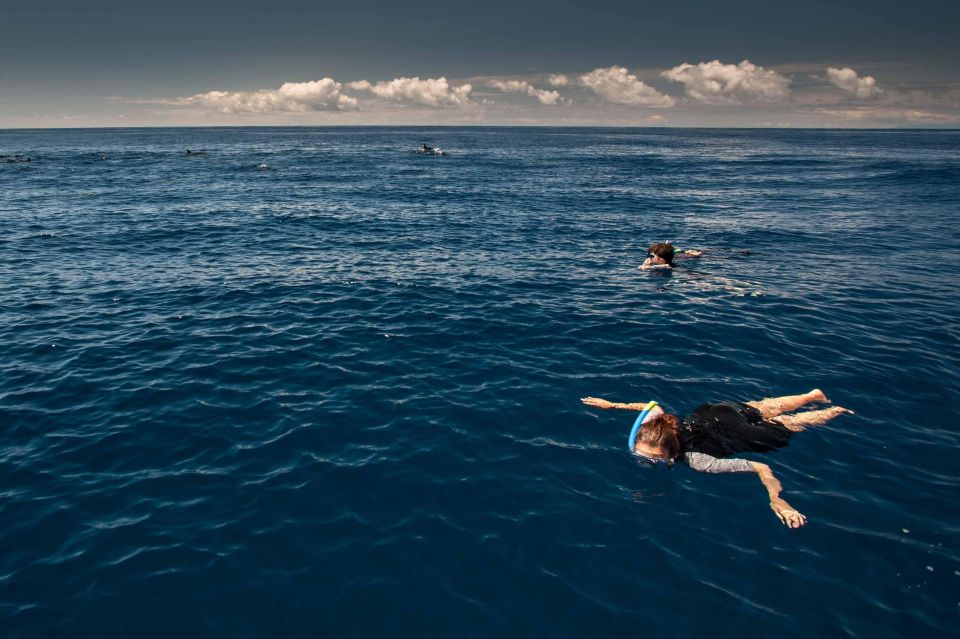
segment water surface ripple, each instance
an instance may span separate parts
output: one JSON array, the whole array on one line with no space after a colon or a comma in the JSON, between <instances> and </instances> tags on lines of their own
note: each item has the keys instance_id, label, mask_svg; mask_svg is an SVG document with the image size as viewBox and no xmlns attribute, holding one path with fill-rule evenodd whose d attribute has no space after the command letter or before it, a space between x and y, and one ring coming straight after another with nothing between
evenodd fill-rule
<instances>
[{"instance_id":1,"label":"water surface ripple","mask_svg":"<svg viewBox=\"0 0 960 639\"><path fill-rule=\"evenodd\" d=\"M960 601L957 396L960 391L960 132L358 128L354 129L188 129L0 132L0 153L29 155L33 162L0 164L0 624L3 637L629 636L899 636L956 634ZM784 482L787 498L811 520L804 530L786 530L772 517L757 479L643 467L622 450L631 415L584 409L581 395L660 401L680 414L705 401L797 392L816 386L858 412L800 437L768 459ZM648 242L662 239L708 250L704 258L666 277L637 271ZM409 152L422 141L451 150L443 159Z\"/></svg>"}]
</instances>

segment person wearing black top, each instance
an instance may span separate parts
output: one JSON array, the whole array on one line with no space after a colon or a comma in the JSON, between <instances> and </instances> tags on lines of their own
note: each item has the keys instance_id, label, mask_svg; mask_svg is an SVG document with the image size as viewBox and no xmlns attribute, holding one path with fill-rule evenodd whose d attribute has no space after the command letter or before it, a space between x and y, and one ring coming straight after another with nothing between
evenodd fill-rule
<instances>
[{"instance_id":1,"label":"person wearing black top","mask_svg":"<svg viewBox=\"0 0 960 639\"><path fill-rule=\"evenodd\" d=\"M854 412L839 406L788 414L810 403L830 404L830 400L818 388L804 394L744 402L724 402L702 405L682 419L666 413L658 406L649 412L640 429L633 452L652 461L682 461L695 470L711 473L752 472L757 474L768 491L771 508L782 522L790 528L797 528L806 524L806 518L779 496L782 486L767 464L731 457L744 452L762 453L786 446L793 435L809 427L823 424L839 415ZM589 406L605 409L615 408L642 411L646 403L617 403L594 397L584 397L581 402Z\"/></svg>"}]
</instances>

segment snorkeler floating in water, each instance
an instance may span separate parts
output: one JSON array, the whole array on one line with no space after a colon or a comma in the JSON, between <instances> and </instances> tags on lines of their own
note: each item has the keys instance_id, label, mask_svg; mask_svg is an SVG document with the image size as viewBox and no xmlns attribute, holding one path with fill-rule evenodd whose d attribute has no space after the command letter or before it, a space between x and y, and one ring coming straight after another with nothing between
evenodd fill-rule
<instances>
[{"instance_id":1,"label":"snorkeler floating in water","mask_svg":"<svg viewBox=\"0 0 960 639\"><path fill-rule=\"evenodd\" d=\"M670 269L675 266L674 259L678 257L699 257L703 255L702 251L691 249L683 251L677 254L674 246L670 243L654 243L647 249L648 257L642 264L640 268L645 270L652 269Z\"/></svg>"},{"instance_id":2,"label":"snorkeler floating in water","mask_svg":"<svg viewBox=\"0 0 960 639\"><path fill-rule=\"evenodd\" d=\"M685 288L699 292L716 291L730 293L738 297L750 296L754 297L764 295L759 284L747 281L742 281L712 274L708 275L701 273L695 269L686 273L682 283ZM669 242L651 244L647 250L648 256L639 268L668 281L678 264L675 260L686 258L698 258L704 255L704 251L692 249L682 250L677 249ZM728 259L732 257L743 257L751 255L751 250L716 249L711 251L711 257L720 257ZM665 284L657 285L654 289L659 293L663 293L674 288L674 284L680 284L680 282L674 282L669 286Z\"/></svg>"},{"instance_id":3,"label":"snorkeler floating in water","mask_svg":"<svg viewBox=\"0 0 960 639\"><path fill-rule=\"evenodd\" d=\"M629 438L630 452L651 461L671 463L680 460L695 470L710 473L752 472L757 474L768 491L771 508L784 525L796 529L806 524L806 518L780 497L781 485L767 464L730 457L738 453L771 451L787 445L792 435L809 427L823 424L839 415L853 411L837 406L787 415L810 403L831 403L819 388L807 393L742 403L728 402L702 405L682 420L663 411L656 403L617 403L594 397L586 397L581 400L585 405L605 409L613 408L642 411Z\"/></svg>"}]
</instances>

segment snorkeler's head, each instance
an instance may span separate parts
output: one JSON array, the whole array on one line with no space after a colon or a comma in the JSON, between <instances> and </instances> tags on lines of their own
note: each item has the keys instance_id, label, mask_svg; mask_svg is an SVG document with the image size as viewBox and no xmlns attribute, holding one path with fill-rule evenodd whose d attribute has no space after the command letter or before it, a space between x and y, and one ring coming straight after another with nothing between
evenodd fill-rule
<instances>
[{"instance_id":1,"label":"snorkeler's head","mask_svg":"<svg viewBox=\"0 0 960 639\"><path fill-rule=\"evenodd\" d=\"M647 250L648 254L659 258L663 260L668 264L672 264L674 256L675 250L671 243L653 243Z\"/></svg>"},{"instance_id":2,"label":"snorkeler's head","mask_svg":"<svg viewBox=\"0 0 960 639\"><path fill-rule=\"evenodd\" d=\"M674 415L662 413L652 418L641 426L637 440L641 453L651 457L653 453L669 461L675 460L679 456L680 445L677 433L679 426L679 419ZM644 449L650 452L649 456L644 453Z\"/></svg>"}]
</instances>

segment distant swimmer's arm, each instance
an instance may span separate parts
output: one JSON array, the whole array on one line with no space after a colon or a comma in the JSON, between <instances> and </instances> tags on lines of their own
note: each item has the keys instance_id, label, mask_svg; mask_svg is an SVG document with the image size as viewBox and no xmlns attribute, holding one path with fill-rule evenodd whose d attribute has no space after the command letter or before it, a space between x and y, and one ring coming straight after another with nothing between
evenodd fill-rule
<instances>
[{"instance_id":1,"label":"distant swimmer's arm","mask_svg":"<svg viewBox=\"0 0 960 639\"><path fill-rule=\"evenodd\" d=\"M761 481L767 490L770 498L770 507L781 521L790 528L798 528L806 524L806 517L797 511L779 496L782 489L780 481L776 478L768 465L750 461L750 466L758 475Z\"/></svg>"},{"instance_id":2,"label":"distant swimmer's arm","mask_svg":"<svg viewBox=\"0 0 960 639\"><path fill-rule=\"evenodd\" d=\"M672 269L671 265L666 263L653 263L649 256L642 264L640 268L644 270L653 269Z\"/></svg>"},{"instance_id":3,"label":"distant swimmer's arm","mask_svg":"<svg viewBox=\"0 0 960 639\"><path fill-rule=\"evenodd\" d=\"M623 403L611 402L604 399L593 397L585 397L580 400L586 405L603 409L621 409L638 411L642 411L647 407L647 402L639 403ZM648 415L648 418L664 412L661 407L655 406Z\"/></svg>"}]
</instances>

